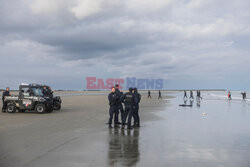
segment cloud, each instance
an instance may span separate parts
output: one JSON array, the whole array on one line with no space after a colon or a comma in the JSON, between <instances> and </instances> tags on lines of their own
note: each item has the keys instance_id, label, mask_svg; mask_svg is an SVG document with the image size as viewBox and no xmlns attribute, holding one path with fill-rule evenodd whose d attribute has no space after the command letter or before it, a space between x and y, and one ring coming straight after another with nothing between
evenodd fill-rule
<instances>
[{"instance_id":1,"label":"cloud","mask_svg":"<svg viewBox=\"0 0 250 167\"><path fill-rule=\"evenodd\" d=\"M73 13L77 19L84 19L86 17L100 13L109 9L113 7L119 3L121 1L117 0L82 0L77 0L77 2L75 6L69 7L69 11Z\"/></svg>"},{"instance_id":2,"label":"cloud","mask_svg":"<svg viewBox=\"0 0 250 167\"><path fill-rule=\"evenodd\" d=\"M135 12L156 12L160 10L165 8L167 6L171 4L172 0L160 0L156 1L152 0L143 0L145 1L137 0L127 0L126 2L125 0L125 4L128 10L131 10Z\"/></svg>"},{"instance_id":3,"label":"cloud","mask_svg":"<svg viewBox=\"0 0 250 167\"><path fill-rule=\"evenodd\" d=\"M59 7L59 2L61 1L55 0L54 1L48 0L35 0L29 5L30 7L30 8L34 14L44 14L49 15L47 14L52 14L58 11Z\"/></svg>"},{"instance_id":4,"label":"cloud","mask_svg":"<svg viewBox=\"0 0 250 167\"><path fill-rule=\"evenodd\" d=\"M248 61L250 28L249 20L250 16L249 10L250 4L247 0L240 1L226 0L219 1L213 0L197 1L199 0L183 1L161 0L157 1L147 0L129 0L125 1L117 0L74 0L70 1L62 0L12 0L6 1L0 0L0 59L4 64L0 69L2 71L7 68L9 60L14 67L9 70L8 82L2 79L0 87L10 83L15 83L27 80L31 82L46 81L50 84L63 88L72 88L83 89L82 85L85 76L116 77L134 76L141 77L162 77L173 83L184 79L190 83L194 80L211 80L211 86L214 78L224 80L232 73L242 76L242 81L248 82L243 78L250 77ZM0 78L6 78L6 74L2 72ZM178 84L182 88L186 88L185 84ZM17 69L23 75L17 76ZM199 83L193 82L194 85Z\"/></svg>"}]
</instances>

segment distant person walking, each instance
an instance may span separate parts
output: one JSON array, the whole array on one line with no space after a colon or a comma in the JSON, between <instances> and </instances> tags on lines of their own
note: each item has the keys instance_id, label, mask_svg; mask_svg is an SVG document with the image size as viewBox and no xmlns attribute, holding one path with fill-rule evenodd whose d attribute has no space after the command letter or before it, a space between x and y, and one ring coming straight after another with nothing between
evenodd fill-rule
<instances>
[{"instance_id":1,"label":"distant person walking","mask_svg":"<svg viewBox=\"0 0 250 167\"><path fill-rule=\"evenodd\" d=\"M197 90L197 94L196 99L199 100L202 98L201 95L200 90Z\"/></svg>"},{"instance_id":2,"label":"distant person walking","mask_svg":"<svg viewBox=\"0 0 250 167\"><path fill-rule=\"evenodd\" d=\"M162 99L161 92L159 89L159 94L158 99Z\"/></svg>"},{"instance_id":3,"label":"distant person walking","mask_svg":"<svg viewBox=\"0 0 250 167\"><path fill-rule=\"evenodd\" d=\"M151 98L151 93L149 89L148 91L148 97L146 98Z\"/></svg>"},{"instance_id":4,"label":"distant person walking","mask_svg":"<svg viewBox=\"0 0 250 167\"><path fill-rule=\"evenodd\" d=\"M184 89L184 97L182 98L188 98L187 95L186 91Z\"/></svg>"},{"instance_id":5,"label":"distant person walking","mask_svg":"<svg viewBox=\"0 0 250 167\"><path fill-rule=\"evenodd\" d=\"M231 100L232 99L230 90L228 93L228 99Z\"/></svg>"},{"instance_id":6,"label":"distant person walking","mask_svg":"<svg viewBox=\"0 0 250 167\"><path fill-rule=\"evenodd\" d=\"M11 95L9 91L10 90L8 86L4 92L3 91L2 97L2 101L3 103L2 108L2 112L6 112L7 105L7 101L6 103L5 100L6 96L10 96Z\"/></svg>"},{"instance_id":7,"label":"distant person walking","mask_svg":"<svg viewBox=\"0 0 250 167\"><path fill-rule=\"evenodd\" d=\"M190 94L190 100L191 98L194 99L193 95L193 91L191 89Z\"/></svg>"},{"instance_id":8,"label":"distant person walking","mask_svg":"<svg viewBox=\"0 0 250 167\"><path fill-rule=\"evenodd\" d=\"M241 92L243 100L247 99L246 98L246 92Z\"/></svg>"}]
</instances>

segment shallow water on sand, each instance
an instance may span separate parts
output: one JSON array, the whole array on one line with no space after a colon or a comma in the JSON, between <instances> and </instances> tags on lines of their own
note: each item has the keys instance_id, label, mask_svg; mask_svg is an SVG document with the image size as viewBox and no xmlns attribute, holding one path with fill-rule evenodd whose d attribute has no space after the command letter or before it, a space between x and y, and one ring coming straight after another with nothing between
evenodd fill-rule
<instances>
[{"instance_id":1,"label":"shallow water on sand","mask_svg":"<svg viewBox=\"0 0 250 167\"><path fill-rule=\"evenodd\" d=\"M147 123L137 131L133 142L136 149L130 145L131 149L131 153L135 153L133 159L124 157L123 161L132 163L137 166L172 166L176 167L183 166L204 166L247 167L249 167L250 163L250 104L248 101L240 100L233 100L229 101L220 97L224 92L210 92L203 94L203 100L197 102L195 99L193 102L193 107L180 107L179 104L183 104L183 93L177 93L175 98L170 100L171 106L160 112L155 113L162 118L161 120ZM187 104L191 103L188 99Z\"/></svg>"}]
</instances>

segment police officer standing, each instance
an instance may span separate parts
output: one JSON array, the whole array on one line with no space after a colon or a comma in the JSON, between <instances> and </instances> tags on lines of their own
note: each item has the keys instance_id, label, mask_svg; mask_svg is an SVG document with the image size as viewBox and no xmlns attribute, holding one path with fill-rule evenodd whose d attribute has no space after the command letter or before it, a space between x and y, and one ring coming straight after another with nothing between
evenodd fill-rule
<instances>
[{"instance_id":1,"label":"police officer standing","mask_svg":"<svg viewBox=\"0 0 250 167\"><path fill-rule=\"evenodd\" d=\"M124 117L122 121L122 129L124 129L127 117L128 117L128 121L127 126L128 129L132 129L131 124L131 120L134 112L135 104L138 103L137 97L133 94L133 88L129 88L129 92L125 93L121 98L121 101L125 103L125 113Z\"/></svg>"},{"instance_id":2,"label":"police officer standing","mask_svg":"<svg viewBox=\"0 0 250 167\"><path fill-rule=\"evenodd\" d=\"M9 88L8 86L4 92L3 91L2 97L2 101L3 103L2 108L2 112L6 112L7 104L7 102L5 102L5 98L6 96L10 96Z\"/></svg>"},{"instance_id":3,"label":"police officer standing","mask_svg":"<svg viewBox=\"0 0 250 167\"><path fill-rule=\"evenodd\" d=\"M141 95L138 93L137 88L134 88L134 95L137 99L138 101L139 102L135 103L134 114L133 116L134 120L134 127L140 127L140 123L139 110L139 104L141 99Z\"/></svg>"},{"instance_id":4,"label":"police officer standing","mask_svg":"<svg viewBox=\"0 0 250 167\"><path fill-rule=\"evenodd\" d=\"M118 124L122 124L118 121L119 113L120 111L121 115L121 122L123 119L124 115L124 111L122 103L120 99L123 94L124 93L119 90L119 86L117 83L115 86L115 92L118 97L116 105L117 105L116 107L116 111L117 117L115 117L115 123Z\"/></svg>"},{"instance_id":5,"label":"police officer standing","mask_svg":"<svg viewBox=\"0 0 250 167\"><path fill-rule=\"evenodd\" d=\"M109 120L108 125L109 123L109 128L112 128L112 120L115 114L115 118L117 117L116 106L117 106L116 102L117 104L117 99L119 98L116 93L115 91L115 87L112 87L112 91L111 92L108 96L109 103L110 107L109 112L110 117L109 115ZM114 121L115 122L114 124L116 125L115 119Z\"/></svg>"}]
</instances>

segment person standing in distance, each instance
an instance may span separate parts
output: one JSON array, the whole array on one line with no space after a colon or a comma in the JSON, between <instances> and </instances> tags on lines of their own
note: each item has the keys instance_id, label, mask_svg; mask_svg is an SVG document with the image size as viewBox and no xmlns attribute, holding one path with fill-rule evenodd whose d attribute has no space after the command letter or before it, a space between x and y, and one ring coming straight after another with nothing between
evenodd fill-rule
<instances>
[{"instance_id":1,"label":"person standing in distance","mask_svg":"<svg viewBox=\"0 0 250 167\"><path fill-rule=\"evenodd\" d=\"M128 117L128 121L127 126L128 129L132 129L131 125L131 121L134 111L135 104L138 103L138 99L137 98L133 93L133 88L129 88L129 92L125 93L121 98L121 101L125 103L125 113L122 123L122 129L124 129L127 117Z\"/></svg>"},{"instance_id":2,"label":"person standing in distance","mask_svg":"<svg viewBox=\"0 0 250 167\"><path fill-rule=\"evenodd\" d=\"M149 89L148 92L148 98L151 98L151 93Z\"/></svg>"},{"instance_id":3,"label":"person standing in distance","mask_svg":"<svg viewBox=\"0 0 250 167\"><path fill-rule=\"evenodd\" d=\"M158 99L162 99L161 92L159 89L159 94Z\"/></svg>"},{"instance_id":4,"label":"person standing in distance","mask_svg":"<svg viewBox=\"0 0 250 167\"><path fill-rule=\"evenodd\" d=\"M228 93L228 99L231 100L232 99L230 90Z\"/></svg>"},{"instance_id":5,"label":"person standing in distance","mask_svg":"<svg viewBox=\"0 0 250 167\"><path fill-rule=\"evenodd\" d=\"M108 125L109 123L109 128L112 128L112 121L115 114L116 117L116 105L118 97L115 92L115 87L113 87L111 88L111 92L108 96L109 104L110 105L109 112L109 120ZM114 124L116 124L115 121Z\"/></svg>"},{"instance_id":6,"label":"person standing in distance","mask_svg":"<svg viewBox=\"0 0 250 167\"><path fill-rule=\"evenodd\" d=\"M3 103L2 108L2 112L6 112L7 104L7 102L5 102L5 97L7 96L11 96L10 91L9 93L10 88L8 86L4 92L3 91L2 97L2 101Z\"/></svg>"}]
</instances>

